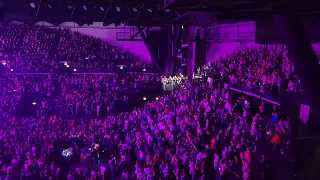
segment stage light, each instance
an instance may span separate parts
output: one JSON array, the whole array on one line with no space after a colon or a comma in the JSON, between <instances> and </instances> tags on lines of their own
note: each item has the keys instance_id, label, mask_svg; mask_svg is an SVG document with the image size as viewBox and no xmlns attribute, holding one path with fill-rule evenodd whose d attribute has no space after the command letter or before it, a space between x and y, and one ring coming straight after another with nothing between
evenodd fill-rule
<instances>
[{"instance_id":1,"label":"stage light","mask_svg":"<svg viewBox=\"0 0 320 180\"><path fill-rule=\"evenodd\" d=\"M120 12L121 11L120 7L116 7L117 12Z\"/></svg>"},{"instance_id":2,"label":"stage light","mask_svg":"<svg viewBox=\"0 0 320 180\"><path fill-rule=\"evenodd\" d=\"M78 69L74 69L74 72L78 71L76 70Z\"/></svg>"},{"instance_id":3,"label":"stage light","mask_svg":"<svg viewBox=\"0 0 320 180\"><path fill-rule=\"evenodd\" d=\"M32 102L32 105L36 105L36 102Z\"/></svg>"},{"instance_id":4,"label":"stage light","mask_svg":"<svg viewBox=\"0 0 320 180\"><path fill-rule=\"evenodd\" d=\"M148 9L148 12L152 13L152 10L150 9Z\"/></svg>"},{"instance_id":5,"label":"stage light","mask_svg":"<svg viewBox=\"0 0 320 180\"><path fill-rule=\"evenodd\" d=\"M52 8L52 7L49 3L48 6L51 10Z\"/></svg>"},{"instance_id":6,"label":"stage light","mask_svg":"<svg viewBox=\"0 0 320 180\"><path fill-rule=\"evenodd\" d=\"M157 102L159 99L159 97L156 97Z\"/></svg>"},{"instance_id":7,"label":"stage light","mask_svg":"<svg viewBox=\"0 0 320 180\"><path fill-rule=\"evenodd\" d=\"M6 65L6 62L2 62L3 65Z\"/></svg>"},{"instance_id":8,"label":"stage light","mask_svg":"<svg viewBox=\"0 0 320 180\"><path fill-rule=\"evenodd\" d=\"M141 70L145 72L147 70L145 68Z\"/></svg>"},{"instance_id":9,"label":"stage light","mask_svg":"<svg viewBox=\"0 0 320 180\"><path fill-rule=\"evenodd\" d=\"M30 7L33 8L35 8L36 7L34 3L30 3Z\"/></svg>"},{"instance_id":10,"label":"stage light","mask_svg":"<svg viewBox=\"0 0 320 180\"><path fill-rule=\"evenodd\" d=\"M69 68L70 67L67 63L66 67Z\"/></svg>"},{"instance_id":11,"label":"stage light","mask_svg":"<svg viewBox=\"0 0 320 180\"><path fill-rule=\"evenodd\" d=\"M123 66L120 66L120 69L123 70Z\"/></svg>"},{"instance_id":12,"label":"stage light","mask_svg":"<svg viewBox=\"0 0 320 180\"><path fill-rule=\"evenodd\" d=\"M86 12L87 10L87 8L85 4L83 7L83 8Z\"/></svg>"},{"instance_id":13,"label":"stage light","mask_svg":"<svg viewBox=\"0 0 320 180\"><path fill-rule=\"evenodd\" d=\"M146 101L148 99L145 97L143 97L143 100Z\"/></svg>"},{"instance_id":14,"label":"stage light","mask_svg":"<svg viewBox=\"0 0 320 180\"><path fill-rule=\"evenodd\" d=\"M101 9L99 10L104 11L104 8L102 7L99 8Z\"/></svg>"},{"instance_id":15,"label":"stage light","mask_svg":"<svg viewBox=\"0 0 320 180\"><path fill-rule=\"evenodd\" d=\"M69 63L65 62L64 65L67 66L68 64Z\"/></svg>"},{"instance_id":16,"label":"stage light","mask_svg":"<svg viewBox=\"0 0 320 180\"><path fill-rule=\"evenodd\" d=\"M182 29L184 29L184 26L182 24Z\"/></svg>"},{"instance_id":17,"label":"stage light","mask_svg":"<svg viewBox=\"0 0 320 180\"><path fill-rule=\"evenodd\" d=\"M10 70L13 71L13 69Z\"/></svg>"},{"instance_id":18,"label":"stage light","mask_svg":"<svg viewBox=\"0 0 320 180\"><path fill-rule=\"evenodd\" d=\"M133 8L133 11L136 12L137 12L137 8Z\"/></svg>"},{"instance_id":19,"label":"stage light","mask_svg":"<svg viewBox=\"0 0 320 180\"><path fill-rule=\"evenodd\" d=\"M70 5L67 6L68 9L72 9L74 7Z\"/></svg>"}]
</instances>

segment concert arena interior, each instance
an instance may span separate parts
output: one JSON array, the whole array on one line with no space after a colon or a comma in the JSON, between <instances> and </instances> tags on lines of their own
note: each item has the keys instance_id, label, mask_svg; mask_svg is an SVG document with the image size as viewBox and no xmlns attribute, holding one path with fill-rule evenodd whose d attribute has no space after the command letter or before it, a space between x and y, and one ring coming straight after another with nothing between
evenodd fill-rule
<instances>
[{"instance_id":1,"label":"concert arena interior","mask_svg":"<svg viewBox=\"0 0 320 180\"><path fill-rule=\"evenodd\" d=\"M320 71L320 4L315 1L252 0L59 0L0 0L0 180L284 180L312 180L320 177L320 143L319 139L320 121Z\"/></svg>"}]
</instances>

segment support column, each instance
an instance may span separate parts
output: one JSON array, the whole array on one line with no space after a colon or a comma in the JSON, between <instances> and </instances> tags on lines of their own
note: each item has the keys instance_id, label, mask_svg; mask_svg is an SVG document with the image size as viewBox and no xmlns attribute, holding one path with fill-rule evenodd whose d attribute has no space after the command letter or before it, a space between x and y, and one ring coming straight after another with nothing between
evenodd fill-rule
<instances>
[{"instance_id":1,"label":"support column","mask_svg":"<svg viewBox=\"0 0 320 180\"><path fill-rule=\"evenodd\" d=\"M166 76L170 76L173 75L172 68L171 69L172 63L172 36L173 36L172 27L173 27L171 23L169 26L168 24L168 34L167 49L168 53L166 67L165 72Z\"/></svg>"},{"instance_id":2,"label":"support column","mask_svg":"<svg viewBox=\"0 0 320 180\"><path fill-rule=\"evenodd\" d=\"M181 43L180 41L182 37L182 26L180 25L175 25L174 30L174 40L172 44L173 44L172 57L171 62L172 60L171 67L171 71L173 74L176 73L177 69L177 57L179 48L181 48Z\"/></svg>"},{"instance_id":3,"label":"support column","mask_svg":"<svg viewBox=\"0 0 320 180\"><path fill-rule=\"evenodd\" d=\"M150 54L152 61L152 62L156 67L161 75L162 74L164 73L160 66L158 62L158 58L157 57L152 50L150 46L150 41L149 43L145 34L139 26L136 26L137 29L139 34L143 41Z\"/></svg>"},{"instance_id":4,"label":"support column","mask_svg":"<svg viewBox=\"0 0 320 180\"><path fill-rule=\"evenodd\" d=\"M196 44L195 42L191 42L189 43L188 52L188 57L189 55L188 64L188 77L190 80L194 78L193 77L195 70L195 66L196 50Z\"/></svg>"},{"instance_id":5,"label":"support column","mask_svg":"<svg viewBox=\"0 0 320 180\"><path fill-rule=\"evenodd\" d=\"M202 67L206 62L206 42L205 40L201 40L201 29L197 29L196 32L196 53L195 64L195 68Z\"/></svg>"}]
</instances>

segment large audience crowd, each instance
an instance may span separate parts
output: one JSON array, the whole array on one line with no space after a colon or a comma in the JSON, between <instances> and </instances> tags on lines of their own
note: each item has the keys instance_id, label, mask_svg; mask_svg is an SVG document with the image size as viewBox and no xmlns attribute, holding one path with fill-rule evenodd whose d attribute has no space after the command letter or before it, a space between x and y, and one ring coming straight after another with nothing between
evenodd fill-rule
<instances>
[{"instance_id":1,"label":"large audience crowd","mask_svg":"<svg viewBox=\"0 0 320 180\"><path fill-rule=\"evenodd\" d=\"M116 74L64 74L38 74L34 75L30 74L25 74L5 73L0 76L0 86L2 90L0 98L2 118L7 119L13 116L19 112L17 106L23 94L35 93L33 100L38 98L38 114L42 114L41 112L45 111L53 107L47 107L49 101L54 99L58 101L64 117L74 117L85 116L90 117L94 115L100 114L100 108L104 108L108 113L112 109L115 101L124 97L119 97L121 90L125 89L142 88L146 87L151 88L161 88L161 79L159 75L147 74L131 74L124 76L120 76Z\"/></svg>"},{"instance_id":2,"label":"large audience crowd","mask_svg":"<svg viewBox=\"0 0 320 180\"><path fill-rule=\"evenodd\" d=\"M114 112L114 102L119 99L119 90L141 87L158 87L163 79L158 75L137 73L124 75L111 74L18 74L7 72L0 74L0 152L0 179L12 180L17 179L55 179L59 180L88 179L94 180L101 179L121 179L125 180L134 179L144 180L161 179L199 180L210 179L269 179L267 151L285 158L291 155L291 123L286 119L280 118L280 108L261 101L258 105L251 102L244 95L232 93L221 84L216 82L212 86L198 79L194 80L188 87L182 85L179 90L145 103L142 108L136 108L132 111ZM52 71L59 66L61 59L66 59L76 68L95 71L110 66L103 61L125 61L131 63L133 67L146 67L134 57L117 48L93 38L74 33L69 30L60 30L10 26L1 28L0 35L1 49L11 63L5 64L10 69L19 69L23 71ZM211 70L218 70L221 75L229 78L233 83L250 88L257 86L264 92L269 92L273 86L279 87L279 80L287 79L294 84L294 88L298 87L292 64L287 59L284 52L270 53L266 50L244 49L217 61L206 69ZM28 105L21 110L21 103L25 94L36 94L41 100ZM31 116L22 115L28 110L27 106L34 106L38 112ZM12 41L10 36L22 37ZM53 105L59 105L60 109L54 109ZM287 88L292 91L291 86Z\"/></svg>"},{"instance_id":3,"label":"large audience crowd","mask_svg":"<svg viewBox=\"0 0 320 180\"><path fill-rule=\"evenodd\" d=\"M100 85L109 83L113 76L83 77L58 77L58 81L61 86L61 103L66 102L67 108L72 112L72 117L52 115L29 118L24 117L17 119L14 115L14 104L21 96L21 92L28 89L45 93L49 96L56 92L53 77L49 76L37 77L21 77L13 76L6 80L2 79L2 87L5 86L1 100L12 98L6 101L10 106L6 107L2 114L7 118L1 121L0 139L1 155L0 163L1 167L1 177L8 179L86 179L114 179L118 177L125 179L204 179L209 178L226 179L235 171L241 173L244 179L256 179L264 172L263 165L265 159L263 155L263 149L270 146L283 153L290 153L290 122L278 118L279 108L275 106L272 112L267 113L263 102L257 110L251 107L249 102L242 96L234 96L227 90L220 87L210 88L206 84L194 82L192 89L181 89L173 94L148 103L141 109L137 109L132 112L124 112L117 115L108 112L104 118L99 113L99 108L88 109L85 104L97 103L115 97L112 93L101 93L104 89ZM68 106L68 100L84 105L82 110ZM72 164L80 164L84 165L73 168ZM105 88L116 88L115 84ZM93 88L90 94L89 88Z\"/></svg>"},{"instance_id":4,"label":"large audience crowd","mask_svg":"<svg viewBox=\"0 0 320 180\"><path fill-rule=\"evenodd\" d=\"M12 70L16 72L54 72L59 68L62 63L67 61L71 67L84 72L89 71L93 72L102 71L114 71L117 67L117 65L125 65L131 71L141 71L145 69L149 71L154 70L153 65L146 63L142 60L119 48L94 37L81 34L78 32L74 32L69 29L64 29L37 27L7 25L0 28L0 54L3 60L6 60L6 64L7 70Z\"/></svg>"},{"instance_id":5,"label":"large audience crowd","mask_svg":"<svg viewBox=\"0 0 320 180\"><path fill-rule=\"evenodd\" d=\"M216 70L218 75L223 77L229 80L231 84L239 86L248 90L255 90L264 94L269 94L273 96L279 97L282 89L289 91L297 92L302 91L302 88L298 77L295 72L293 64L287 57L287 51L283 49L278 50L265 48L259 48L251 49L247 48L238 50L219 59L214 61L208 65L199 70L199 73L211 75L208 72Z\"/></svg>"}]
</instances>

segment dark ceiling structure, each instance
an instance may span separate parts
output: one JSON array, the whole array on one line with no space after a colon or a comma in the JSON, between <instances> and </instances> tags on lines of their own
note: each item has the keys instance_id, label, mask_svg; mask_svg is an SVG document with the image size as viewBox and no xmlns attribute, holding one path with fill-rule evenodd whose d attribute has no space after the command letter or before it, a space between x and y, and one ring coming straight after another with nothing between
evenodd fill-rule
<instances>
[{"instance_id":1,"label":"dark ceiling structure","mask_svg":"<svg viewBox=\"0 0 320 180\"><path fill-rule=\"evenodd\" d=\"M178 14L163 10L160 11L159 0L0 0L2 7L0 10L1 14L0 14L2 21L10 21L14 20L24 22L31 21L29 22L44 21L57 25L67 21L72 21L77 23L80 25L86 24L90 25L93 22L102 22L106 25L113 23L117 24L124 23L127 25L154 26L158 26L169 23L172 18L176 18Z\"/></svg>"},{"instance_id":2,"label":"dark ceiling structure","mask_svg":"<svg viewBox=\"0 0 320 180\"><path fill-rule=\"evenodd\" d=\"M284 14L298 14L315 13L319 13L319 1L315 0L294 1L282 0L195 0L197 1L191 0L164 0L167 2L162 9L165 10L183 10L192 11L211 12L224 13L231 12L229 13L250 12L261 13Z\"/></svg>"},{"instance_id":3,"label":"dark ceiling structure","mask_svg":"<svg viewBox=\"0 0 320 180\"><path fill-rule=\"evenodd\" d=\"M142 26L146 27L153 26L161 26L173 23L200 26L209 26L218 23L222 23L226 20L254 20L270 14L296 13L306 15L319 13L319 1L317 4L316 0L303 0L304 4L298 1L274 0L0 0L0 20L6 22L14 20L24 22L31 23L39 21L45 21L55 25L58 25L64 22L69 21L75 22L80 25L86 24L90 25L94 22L104 22L104 26L113 23L117 25L123 23L127 25ZM199 21L213 17L211 21L206 21L206 23L199 23ZM199 16L199 12L205 12L210 14Z\"/></svg>"},{"instance_id":4,"label":"dark ceiling structure","mask_svg":"<svg viewBox=\"0 0 320 180\"><path fill-rule=\"evenodd\" d=\"M318 22L320 21L320 16L319 18L320 10L320 1L314 0L295 1L281 0L163 0L163 4L162 10L167 10L179 12L181 11L188 12L174 19L173 23L179 23L183 24L187 22L191 22L194 24L195 15L200 15L196 12L207 12L207 15L204 17L212 17L212 13L215 14L214 20L217 24L231 21L248 20L255 20L264 18L269 17L272 15L296 15L303 16L307 21ZM198 20L200 18L195 18Z\"/></svg>"}]
</instances>

